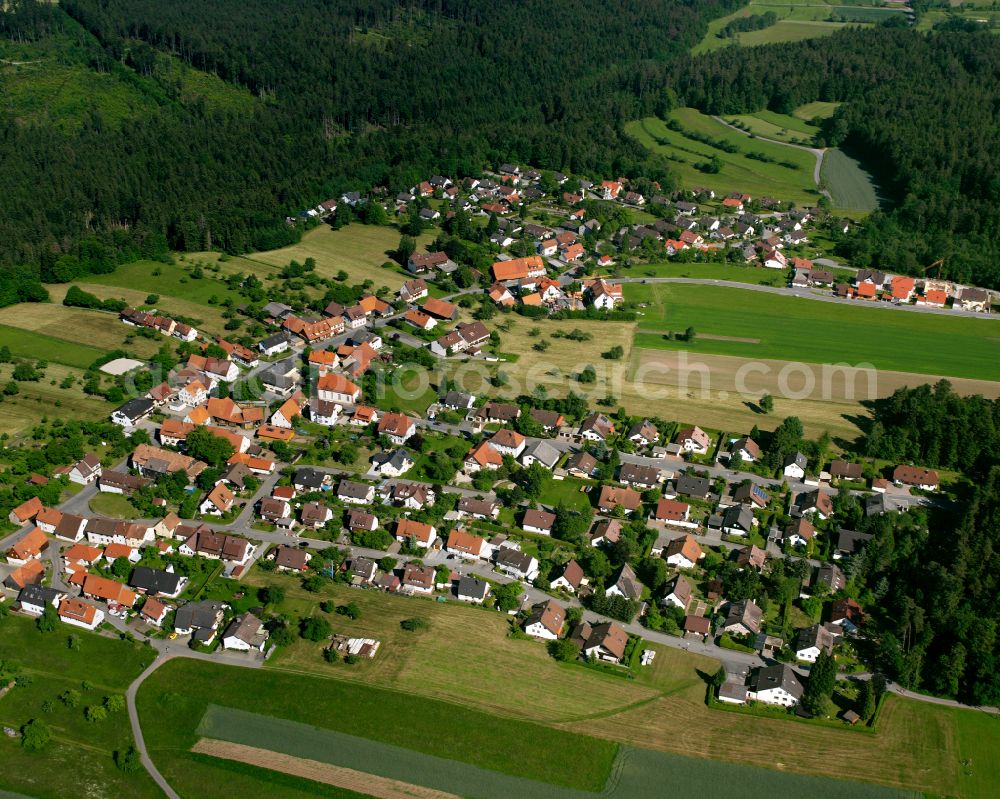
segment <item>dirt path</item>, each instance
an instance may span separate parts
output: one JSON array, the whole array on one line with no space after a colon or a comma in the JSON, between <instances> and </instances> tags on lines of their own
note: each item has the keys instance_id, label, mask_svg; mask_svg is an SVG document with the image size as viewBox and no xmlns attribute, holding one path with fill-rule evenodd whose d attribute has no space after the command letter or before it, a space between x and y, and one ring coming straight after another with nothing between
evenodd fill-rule
<instances>
[{"instance_id":1,"label":"dirt path","mask_svg":"<svg viewBox=\"0 0 1000 799\"><path fill-rule=\"evenodd\" d=\"M399 781L322 762L240 744L212 739L202 739L192 748L193 752L252 765L369 795L381 799L462 799L457 795Z\"/></svg>"},{"instance_id":2,"label":"dirt path","mask_svg":"<svg viewBox=\"0 0 1000 799\"><path fill-rule=\"evenodd\" d=\"M815 184L819 187L821 179L821 169L825 152L823 149L804 146L781 141L754 134L753 138L763 141L783 146L802 150L813 154L816 160L813 177ZM715 120L729 128L749 138L751 134L735 126L718 116L712 116ZM832 200L830 193L824 189L820 192Z\"/></svg>"}]
</instances>

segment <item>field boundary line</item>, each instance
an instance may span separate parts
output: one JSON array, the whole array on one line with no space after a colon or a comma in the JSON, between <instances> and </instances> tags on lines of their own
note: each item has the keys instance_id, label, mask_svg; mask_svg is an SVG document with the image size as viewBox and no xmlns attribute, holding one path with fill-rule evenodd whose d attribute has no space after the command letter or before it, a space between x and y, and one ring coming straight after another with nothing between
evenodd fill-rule
<instances>
[{"instance_id":1,"label":"field boundary line","mask_svg":"<svg viewBox=\"0 0 1000 799\"><path fill-rule=\"evenodd\" d=\"M237 743L208 738L202 738L191 748L193 752L261 767L321 783L364 793L380 799L462 799L458 795L319 761Z\"/></svg>"}]
</instances>

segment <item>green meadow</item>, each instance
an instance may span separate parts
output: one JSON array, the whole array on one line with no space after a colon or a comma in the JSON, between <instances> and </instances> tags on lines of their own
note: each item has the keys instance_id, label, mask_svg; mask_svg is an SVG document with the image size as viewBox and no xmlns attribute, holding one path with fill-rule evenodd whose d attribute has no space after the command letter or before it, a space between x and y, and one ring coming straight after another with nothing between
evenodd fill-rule
<instances>
[{"instance_id":1,"label":"green meadow","mask_svg":"<svg viewBox=\"0 0 1000 799\"><path fill-rule=\"evenodd\" d=\"M626 300L645 303L635 340L636 347L659 349L688 349L694 352L816 363L867 362L880 369L986 380L1000 380L997 362L1000 319L981 319L820 301L728 287L669 284L625 284ZM666 331L682 332L692 326L697 333L756 341L717 340L698 336L692 344L665 339Z\"/></svg>"}]
</instances>

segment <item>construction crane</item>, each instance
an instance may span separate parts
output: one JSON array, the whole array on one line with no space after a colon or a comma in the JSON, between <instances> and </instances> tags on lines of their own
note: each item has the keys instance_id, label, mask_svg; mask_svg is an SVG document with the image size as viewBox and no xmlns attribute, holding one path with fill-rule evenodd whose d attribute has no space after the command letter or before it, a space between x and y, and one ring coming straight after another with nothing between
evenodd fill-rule
<instances>
[{"instance_id":1,"label":"construction crane","mask_svg":"<svg viewBox=\"0 0 1000 799\"><path fill-rule=\"evenodd\" d=\"M940 258L926 267L923 268L923 274L926 278L928 272L932 269L939 267L943 264L945 258Z\"/></svg>"}]
</instances>

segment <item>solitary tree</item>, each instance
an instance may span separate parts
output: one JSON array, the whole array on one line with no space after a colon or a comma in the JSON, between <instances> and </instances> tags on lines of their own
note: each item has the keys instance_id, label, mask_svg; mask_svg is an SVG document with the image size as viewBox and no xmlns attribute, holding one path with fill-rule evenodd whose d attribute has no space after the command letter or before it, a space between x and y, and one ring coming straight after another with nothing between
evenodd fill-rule
<instances>
[{"instance_id":1,"label":"solitary tree","mask_svg":"<svg viewBox=\"0 0 1000 799\"><path fill-rule=\"evenodd\" d=\"M29 751L39 751L47 746L51 739L51 732L46 724L42 720L32 719L21 728L22 737L21 742L23 748Z\"/></svg>"},{"instance_id":2,"label":"solitary tree","mask_svg":"<svg viewBox=\"0 0 1000 799\"><path fill-rule=\"evenodd\" d=\"M802 705L805 710L812 715L826 715L831 701L836 679L836 662L832 656L823 651L820 654L811 670L802 700Z\"/></svg>"},{"instance_id":3,"label":"solitary tree","mask_svg":"<svg viewBox=\"0 0 1000 799\"><path fill-rule=\"evenodd\" d=\"M763 412L769 414L773 411L774 403L772 395L768 394L764 394L761 398L760 403L760 407Z\"/></svg>"}]
</instances>

